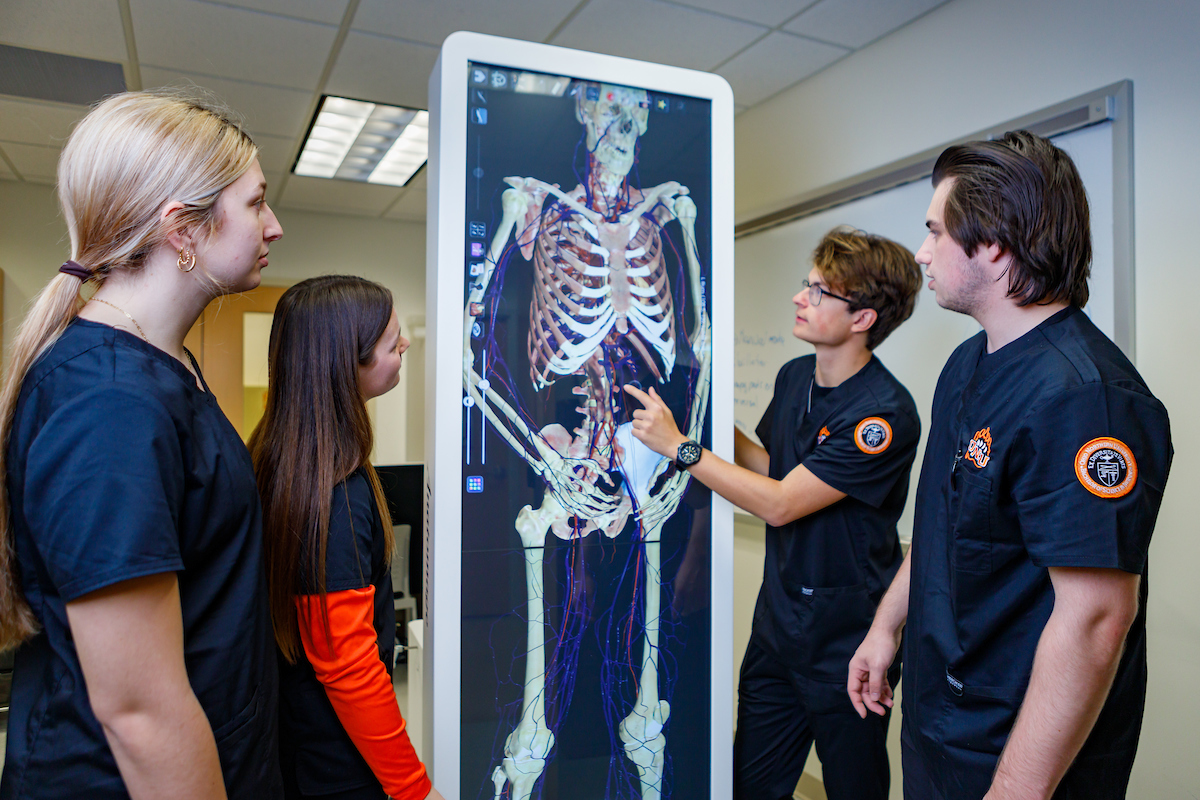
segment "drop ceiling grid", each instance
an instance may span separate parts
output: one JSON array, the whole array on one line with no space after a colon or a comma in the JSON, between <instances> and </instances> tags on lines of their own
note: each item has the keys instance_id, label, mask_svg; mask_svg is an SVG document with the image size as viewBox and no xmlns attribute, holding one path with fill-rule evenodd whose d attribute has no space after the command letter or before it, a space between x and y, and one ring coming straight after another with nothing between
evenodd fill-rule
<instances>
[{"instance_id":1,"label":"drop ceiling grid","mask_svg":"<svg viewBox=\"0 0 1200 800\"><path fill-rule=\"evenodd\" d=\"M851 52L848 48L821 43L782 32L773 32L764 39L720 67L717 71L730 82L736 98L742 103L752 106L826 67Z\"/></svg>"},{"instance_id":2,"label":"drop ceiling grid","mask_svg":"<svg viewBox=\"0 0 1200 800\"><path fill-rule=\"evenodd\" d=\"M877 0L822 0L784 26L785 30L856 49L861 47L893 31L948 0L888 0L884 3Z\"/></svg>"},{"instance_id":3,"label":"drop ceiling grid","mask_svg":"<svg viewBox=\"0 0 1200 800\"><path fill-rule=\"evenodd\" d=\"M3 150L17 171L28 181L33 183L50 184L55 183L55 175L61 147L8 142L4 142Z\"/></svg>"},{"instance_id":4,"label":"drop ceiling grid","mask_svg":"<svg viewBox=\"0 0 1200 800\"><path fill-rule=\"evenodd\" d=\"M378 217L398 199L403 189L395 187L333 179L324 179L290 175L281 199L277 204L279 208L294 208L343 214L347 213Z\"/></svg>"},{"instance_id":5,"label":"drop ceiling grid","mask_svg":"<svg viewBox=\"0 0 1200 800\"><path fill-rule=\"evenodd\" d=\"M142 63L155 67L311 90L315 88L337 33L338 27L193 0L129 0L139 58Z\"/></svg>"},{"instance_id":6,"label":"drop ceiling grid","mask_svg":"<svg viewBox=\"0 0 1200 800\"><path fill-rule=\"evenodd\" d=\"M426 191L422 188L411 187L384 213L383 218L391 220L408 221L421 221L425 220L427 198Z\"/></svg>"},{"instance_id":7,"label":"drop ceiling grid","mask_svg":"<svg viewBox=\"0 0 1200 800\"><path fill-rule=\"evenodd\" d=\"M768 32L766 27L656 0L592 0L553 40L552 44L697 69L710 69ZM679 31L688 31L688 36L680 36Z\"/></svg>"},{"instance_id":8,"label":"drop ceiling grid","mask_svg":"<svg viewBox=\"0 0 1200 800\"><path fill-rule=\"evenodd\" d=\"M578 4L580 0L491 0L482 14L479 0L408 0L400 4L392 0L361 0L353 24L353 30L371 32L408 40L422 42L439 47L446 37L456 31L462 30L533 41L544 41Z\"/></svg>"},{"instance_id":9,"label":"drop ceiling grid","mask_svg":"<svg viewBox=\"0 0 1200 800\"><path fill-rule=\"evenodd\" d=\"M323 23L336 26L340 24L346 8L349 4L348 0L218 0L196 0L216 5L231 6L264 12L276 15Z\"/></svg>"},{"instance_id":10,"label":"drop ceiling grid","mask_svg":"<svg viewBox=\"0 0 1200 800\"><path fill-rule=\"evenodd\" d=\"M186 88L197 86L213 94L237 113L245 122L246 129L254 136L265 134L295 139L307 127L309 106L313 97L313 91L274 86L250 81L222 78L142 65L141 70L144 87L149 88L168 86Z\"/></svg>"},{"instance_id":11,"label":"drop ceiling grid","mask_svg":"<svg viewBox=\"0 0 1200 800\"><path fill-rule=\"evenodd\" d=\"M31 144L62 146L75 123L84 116L86 109L76 105L45 102L0 96L0 142L13 142Z\"/></svg>"},{"instance_id":12,"label":"drop ceiling grid","mask_svg":"<svg viewBox=\"0 0 1200 800\"><path fill-rule=\"evenodd\" d=\"M325 93L370 101L423 109L428 108L428 81L440 48L383 36L350 31L326 85Z\"/></svg>"},{"instance_id":13,"label":"drop ceiling grid","mask_svg":"<svg viewBox=\"0 0 1200 800\"><path fill-rule=\"evenodd\" d=\"M813 4L817 0L741 0L734 2L727 0L669 0L674 3L741 19L774 28L780 25Z\"/></svg>"},{"instance_id":14,"label":"drop ceiling grid","mask_svg":"<svg viewBox=\"0 0 1200 800\"><path fill-rule=\"evenodd\" d=\"M554 34L554 44L720 72L734 85L737 111L752 107L866 43L870 43L942 4L945 0L589 0L498 0L483 5L477 0L360 0L349 34L323 90L369 100L427 108L427 79L444 36L461 29L537 41ZM350 0L128 0L144 87L200 85L238 112L262 149L262 164L269 181L277 187L287 173L294 147L308 125L320 75ZM0 43L127 64L128 55L118 0L0 0ZM0 96L0 149L19 171L20 178L0 158L0 179L51 183L60 144L85 108ZM291 177L278 207L397 219L424 219L424 173L405 189Z\"/></svg>"},{"instance_id":15,"label":"drop ceiling grid","mask_svg":"<svg viewBox=\"0 0 1200 800\"><path fill-rule=\"evenodd\" d=\"M116 0L0 0L0 43L39 50L121 63L127 58L124 32Z\"/></svg>"}]
</instances>

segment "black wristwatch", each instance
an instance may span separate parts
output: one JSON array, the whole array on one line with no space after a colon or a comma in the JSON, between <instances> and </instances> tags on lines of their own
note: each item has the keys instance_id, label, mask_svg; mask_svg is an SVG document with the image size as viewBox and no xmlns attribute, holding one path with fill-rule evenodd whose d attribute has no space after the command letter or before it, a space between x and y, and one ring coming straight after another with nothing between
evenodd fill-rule
<instances>
[{"instance_id":1,"label":"black wristwatch","mask_svg":"<svg viewBox=\"0 0 1200 800\"><path fill-rule=\"evenodd\" d=\"M689 440L678 446L676 461L676 466L681 469L685 469L695 464L700 460L703 450L702 446L693 440Z\"/></svg>"}]
</instances>

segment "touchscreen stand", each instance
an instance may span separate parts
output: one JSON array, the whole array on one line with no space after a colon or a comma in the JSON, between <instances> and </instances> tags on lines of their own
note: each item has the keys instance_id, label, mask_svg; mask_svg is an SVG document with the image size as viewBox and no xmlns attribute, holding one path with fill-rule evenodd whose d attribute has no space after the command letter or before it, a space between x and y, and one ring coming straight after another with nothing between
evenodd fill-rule
<instances>
[{"instance_id":1,"label":"touchscreen stand","mask_svg":"<svg viewBox=\"0 0 1200 800\"><path fill-rule=\"evenodd\" d=\"M712 447L714 419L728 429L730 408L715 412L713 298L714 258L728 234L714 234L714 97L725 84L707 74L708 97L686 82L633 85L605 79L604 62L637 63L588 54L574 67L561 49L513 42L542 59L468 46L458 97L440 85L443 108L433 109L440 147L431 149L431 217L438 229L429 280L436 282L437 336L448 330L452 296L458 295L457 357L439 337L432 371L440 388L457 362L458 414L453 428L435 390L430 549L434 588L428 619L438 646L428 655L426 674L440 676L450 620L437 595L438 582L458 581L458 775L462 797L711 797L711 767L729 752L714 753L714 715L714 643L728 635L727 610L714 611L713 506L711 496L671 460L651 451L631 434L632 411L640 406L621 387L654 387L672 409L684 435ZM492 37L457 34L448 41L432 82L457 80L446 57L456 38L501 43ZM434 781L444 787L442 743L454 740L434 730ZM445 523L457 511L458 554L452 575ZM461 124L463 170L454 174L449 130ZM424 718L450 722L433 707ZM644 64L679 78L684 71Z\"/></svg>"}]
</instances>

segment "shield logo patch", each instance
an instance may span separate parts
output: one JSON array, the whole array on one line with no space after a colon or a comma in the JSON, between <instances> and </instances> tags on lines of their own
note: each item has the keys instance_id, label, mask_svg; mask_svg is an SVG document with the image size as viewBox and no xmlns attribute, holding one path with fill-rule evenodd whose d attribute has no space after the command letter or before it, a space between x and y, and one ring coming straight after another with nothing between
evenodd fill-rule
<instances>
[{"instance_id":1,"label":"shield logo patch","mask_svg":"<svg viewBox=\"0 0 1200 800\"><path fill-rule=\"evenodd\" d=\"M1119 440L1109 437L1100 437L1090 441L1079 450L1075 458L1074 468L1078 479L1087 490L1098 497L1113 499L1125 496L1133 489L1137 482L1138 470L1136 460L1130 448Z\"/></svg>"},{"instance_id":2,"label":"shield logo patch","mask_svg":"<svg viewBox=\"0 0 1200 800\"><path fill-rule=\"evenodd\" d=\"M878 417L869 417L857 424L855 431L855 443L862 452L873 455L884 452L888 447L892 439L892 431L887 421Z\"/></svg>"}]
</instances>

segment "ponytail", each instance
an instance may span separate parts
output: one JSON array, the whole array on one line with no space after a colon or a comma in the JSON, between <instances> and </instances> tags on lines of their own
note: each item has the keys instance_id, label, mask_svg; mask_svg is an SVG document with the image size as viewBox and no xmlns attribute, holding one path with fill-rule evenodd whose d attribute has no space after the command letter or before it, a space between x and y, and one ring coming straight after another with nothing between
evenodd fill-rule
<instances>
[{"instance_id":1,"label":"ponytail","mask_svg":"<svg viewBox=\"0 0 1200 800\"><path fill-rule=\"evenodd\" d=\"M7 475L7 454L15 410L25 376L37 359L54 344L81 308L80 280L72 275L58 274L39 294L32 309L20 325L0 394L0 483L3 493L0 504L0 529L3 533L3 541L0 545L0 651L11 649L32 637L38 630L37 622L19 586Z\"/></svg>"},{"instance_id":2,"label":"ponytail","mask_svg":"<svg viewBox=\"0 0 1200 800\"><path fill-rule=\"evenodd\" d=\"M100 284L111 272L133 273L143 268L150 254L165 245L172 230L193 229L211 235L216 229L215 203L221 192L249 169L257 157L257 148L226 110L203 100L171 92L130 92L109 97L92 109L72 131L58 163L58 196L71 240L72 259L92 273L90 280ZM81 274L57 274L41 292L18 330L0 398L0 537L0 650L11 648L34 636L39 626L20 588L15 550L11 500L7 483L8 449L18 399L28 370L58 339L82 307ZM160 209L172 200L183 204L168 223L160 219Z\"/></svg>"}]
</instances>

